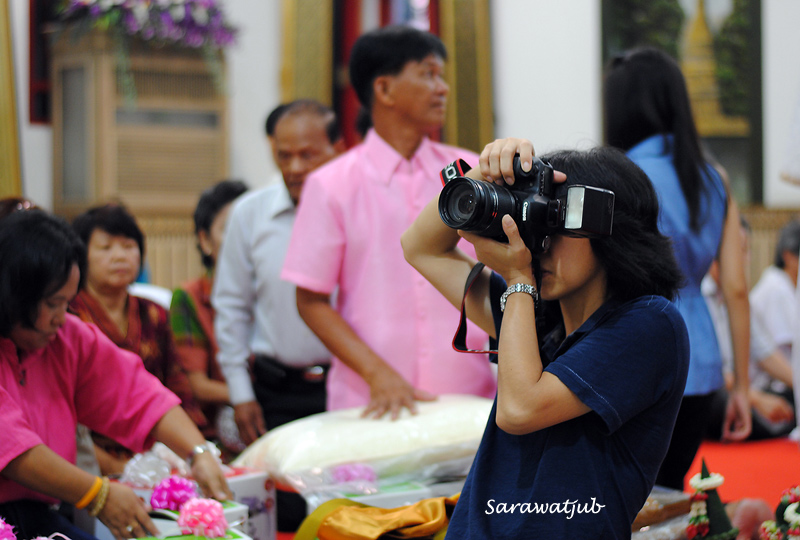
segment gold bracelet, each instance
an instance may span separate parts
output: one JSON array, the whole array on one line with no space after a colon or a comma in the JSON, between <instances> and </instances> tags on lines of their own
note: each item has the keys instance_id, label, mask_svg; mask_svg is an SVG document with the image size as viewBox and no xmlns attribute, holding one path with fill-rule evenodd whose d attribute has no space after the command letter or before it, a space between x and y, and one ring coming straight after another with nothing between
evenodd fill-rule
<instances>
[{"instance_id":1,"label":"gold bracelet","mask_svg":"<svg viewBox=\"0 0 800 540\"><path fill-rule=\"evenodd\" d=\"M109 491L110 486L108 477L104 476L102 479L102 485L99 492L97 496L94 500L92 507L88 512L91 517L95 517L101 512L105 505Z\"/></svg>"},{"instance_id":2,"label":"gold bracelet","mask_svg":"<svg viewBox=\"0 0 800 540\"><path fill-rule=\"evenodd\" d=\"M82 497L75 505L75 509L82 509L86 507L96 496L100 490L102 486L102 479L99 477L95 477L93 484Z\"/></svg>"}]
</instances>

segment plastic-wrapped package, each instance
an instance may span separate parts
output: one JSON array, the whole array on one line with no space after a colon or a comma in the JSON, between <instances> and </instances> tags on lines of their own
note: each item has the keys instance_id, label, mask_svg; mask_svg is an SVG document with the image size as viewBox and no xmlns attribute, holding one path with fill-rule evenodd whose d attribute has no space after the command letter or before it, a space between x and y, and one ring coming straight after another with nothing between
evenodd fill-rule
<instances>
[{"instance_id":1,"label":"plastic-wrapped package","mask_svg":"<svg viewBox=\"0 0 800 540\"><path fill-rule=\"evenodd\" d=\"M135 455L128 461L120 478L121 482L145 488L152 488L165 479L174 474L184 477L188 477L191 469L186 462L161 442L156 442L149 451ZM219 461L221 453L212 443L207 441L207 445ZM228 469L223 464L223 471Z\"/></svg>"},{"instance_id":2,"label":"plastic-wrapped package","mask_svg":"<svg viewBox=\"0 0 800 540\"><path fill-rule=\"evenodd\" d=\"M143 453L134 455L126 464L123 472L120 481L127 484L147 488L151 488L170 477L172 473L170 464L166 461L154 453L150 451Z\"/></svg>"},{"instance_id":3,"label":"plastic-wrapped package","mask_svg":"<svg viewBox=\"0 0 800 540\"><path fill-rule=\"evenodd\" d=\"M246 466L266 471L279 482L290 486L303 495L312 507L334 497L376 493L382 485L409 482L427 483L449 478L465 476L474 458L492 406L492 400L467 395L443 395L433 402L417 403L418 414L412 415L404 410L399 419L393 421L387 417L378 420L361 418L362 407L326 412L295 421L272 430L253 444L234 462L234 466Z\"/></svg>"}]
</instances>

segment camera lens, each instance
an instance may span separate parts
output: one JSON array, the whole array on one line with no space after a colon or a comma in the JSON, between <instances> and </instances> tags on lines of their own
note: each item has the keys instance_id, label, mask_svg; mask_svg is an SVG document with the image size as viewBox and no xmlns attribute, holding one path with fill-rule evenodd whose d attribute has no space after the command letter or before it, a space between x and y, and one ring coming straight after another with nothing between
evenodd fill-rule
<instances>
[{"instance_id":1,"label":"camera lens","mask_svg":"<svg viewBox=\"0 0 800 540\"><path fill-rule=\"evenodd\" d=\"M472 187L466 184L462 183L453 190L451 203L453 220L467 222L472 216L476 207L476 194Z\"/></svg>"},{"instance_id":2,"label":"camera lens","mask_svg":"<svg viewBox=\"0 0 800 540\"><path fill-rule=\"evenodd\" d=\"M451 228L474 232L489 237L503 237L501 217L505 214L516 215L515 211L516 205L515 198L508 189L490 183L462 177L451 181L445 186L440 195L439 206L440 216L444 223Z\"/></svg>"}]
</instances>

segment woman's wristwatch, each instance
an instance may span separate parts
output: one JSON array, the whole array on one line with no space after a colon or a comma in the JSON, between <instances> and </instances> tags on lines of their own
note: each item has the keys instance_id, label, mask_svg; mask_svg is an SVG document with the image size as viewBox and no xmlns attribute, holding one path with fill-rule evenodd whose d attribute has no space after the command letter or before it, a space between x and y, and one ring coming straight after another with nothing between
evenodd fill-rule
<instances>
[{"instance_id":1,"label":"woman's wristwatch","mask_svg":"<svg viewBox=\"0 0 800 540\"><path fill-rule=\"evenodd\" d=\"M525 293L530 295L534 300L534 305L538 305L539 297L538 291L536 289L533 285L521 283L517 283L507 288L507 289L500 298L500 308L501 312L504 312L507 299L512 293Z\"/></svg>"}]
</instances>

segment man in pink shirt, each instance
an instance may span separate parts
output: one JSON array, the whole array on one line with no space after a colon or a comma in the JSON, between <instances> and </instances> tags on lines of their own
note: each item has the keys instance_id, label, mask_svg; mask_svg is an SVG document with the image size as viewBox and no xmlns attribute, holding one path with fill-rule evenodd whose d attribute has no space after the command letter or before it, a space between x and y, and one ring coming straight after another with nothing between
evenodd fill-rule
<instances>
[{"instance_id":1,"label":"man in pink shirt","mask_svg":"<svg viewBox=\"0 0 800 540\"><path fill-rule=\"evenodd\" d=\"M395 419L403 407L415 411L414 400L432 400L437 394L460 393L493 397L496 383L486 356L455 353L450 344L460 314L404 260L399 239L426 203L441 190L439 170L460 157L477 166L477 154L429 140L428 134L443 126L448 87L442 76L447 51L435 35L408 27L393 26L366 33L355 42L350 59L350 78L362 105L370 111L373 124L362 143L309 175L305 184L281 278L296 283L299 314L334 355L328 381L328 409L366 406L364 414L378 417L390 412ZM469 327L469 348L484 348L487 335L473 325ZM335 305L329 302L335 290Z\"/></svg>"}]
</instances>

